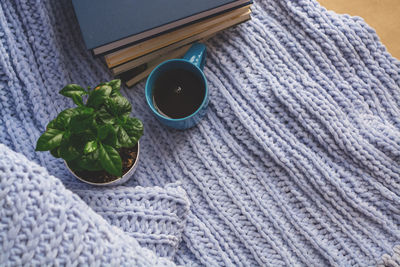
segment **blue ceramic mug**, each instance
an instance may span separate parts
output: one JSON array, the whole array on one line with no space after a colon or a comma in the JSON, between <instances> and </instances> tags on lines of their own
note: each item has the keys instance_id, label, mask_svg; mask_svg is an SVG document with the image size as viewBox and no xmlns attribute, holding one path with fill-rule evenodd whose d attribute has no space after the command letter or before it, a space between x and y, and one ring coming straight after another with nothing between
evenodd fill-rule
<instances>
[{"instance_id":1,"label":"blue ceramic mug","mask_svg":"<svg viewBox=\"0 0 400 267\"><path fill-rule=\"evenodd\" d=\"M206 54L206 45L199 43L194 43L186 53L182 59L176 59L168 60L158 65L150 74L147 80L145 90L146 100L152 112L161 123L169 127L182 130L192 127L197 124L206 111L208 104L208 93L207 82L203 70ZM191 114L185 117L176 119L168 117L165 115L160 113L155 106L153 100L153 90L156 82L165 71L177 70L178 69L182 69L190 72L198 77L199 82L201 82L204 89L204 97L198 109Z\"/></svg>"}]
</instances>

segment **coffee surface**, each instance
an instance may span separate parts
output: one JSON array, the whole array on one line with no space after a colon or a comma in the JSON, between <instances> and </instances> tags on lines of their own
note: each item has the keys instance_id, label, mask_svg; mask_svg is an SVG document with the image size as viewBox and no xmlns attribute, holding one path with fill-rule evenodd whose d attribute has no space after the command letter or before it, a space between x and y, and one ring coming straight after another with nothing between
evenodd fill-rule
<instances>
[{"instance_id":1,"label":"coffee surface","mask_svg":"<svg viewBox=\"0 0 400 267\"><path fill-rule=\"evenodd\" d=\"M175 119L187 117L195 112L200 106L205 96L205 90L203 81L195 74L185 69L173 69L162 72L156 81L155 81L153 89L153 103L158 112L167 117Z\"/></svg>"}]
</instances>

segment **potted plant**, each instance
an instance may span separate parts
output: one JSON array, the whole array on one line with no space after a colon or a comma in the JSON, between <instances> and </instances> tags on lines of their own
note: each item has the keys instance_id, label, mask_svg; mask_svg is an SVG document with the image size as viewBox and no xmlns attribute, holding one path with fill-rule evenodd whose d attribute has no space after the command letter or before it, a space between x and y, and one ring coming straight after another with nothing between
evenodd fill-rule
<instances>
[{"instance_id":1,"label":"potted plant","mask_svg":"<svg viewBox=\"0 0 400 267\"><path fill-rule=\"evenodd\" d=\"M67 109L59 113L57 117L48 123L46 130L38 139L35 151L49 151L55 157L64 159L67 166L78 179L91 184L99 185L120 184L129 179L135 169L139 154L139 140L143 133L143 124L139 119L130 117L132 107L129 101L120 92L121 81L117 79L102 83L92 89L88 86L87 90L76 84L69 84L60 91L61 95L71 98L77 107Z\"/></svg>"}]
</instances>

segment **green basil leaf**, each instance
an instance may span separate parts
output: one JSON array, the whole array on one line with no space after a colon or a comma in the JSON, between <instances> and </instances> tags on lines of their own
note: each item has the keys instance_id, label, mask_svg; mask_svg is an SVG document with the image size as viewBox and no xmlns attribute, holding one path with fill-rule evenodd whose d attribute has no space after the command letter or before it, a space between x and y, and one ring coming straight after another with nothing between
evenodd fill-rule
<instances>
[{"instance_id":1,"label":"green basil leaf","mask_svg":"<svg viewBox=\"0 0 400 267\"><path fill-rule=\"evenodd\" d=\"M71 135L72 135L70 130L68 128L64 133L62 138L62 142L65 143L69 142Z\"/></svg>"},{"instance_id":2,"label":"green basil leaf","mask_svg":"<svg viewBox=\"0 0 400 267\"><path fill-rule=\"evenodd\" d=\"M67 129L70 122L71 117L72 117L77 114L77 111L74 109L67 109L61 112L60 112L56 119L57 121L57 126L58 124L60 128L61 126L63 131L64 130ZM58 127L57 129L59 129Z\"/></svg>"},{"instance_id":3,"label":"green basil leaf","mask_svg":"<svg viewBox=\"0 0 400 267\"><path fill-rule=\"evenodd\" d=\"M82 153L87 142L90 141L94 140L96 139L96 135L90 130L79 133L72 133L69 139L66 141L63 140L62 143L67 142L69 143L76 148Z\"/></svg>"},{"instance_id":4,"label":"green basil leaf","mask_svg":"<svg viewBox=\"0 0 400 267\"><path fill-rule=\"evenodd\" d=\"M77 158L81 155L77 149L72 145L68 143L65 143L61 144L59 153L61 158L62 158L67 161L73 160Z\"/></svg>"},{"instance_id":5,"label":"green basil leaf","mask_svg":"<svg viewBox=\"0 0 400 267\"><path fill-rule=\"evenodd\" d=\"M61 142L63 135L64 132L60 130L50 128L40 136L37 142L37 144L35 150L38 151L44 151L51 150L59 146Z\"/></svg>"},{"instance_id":6,"label":"green basil leaf","mask_svg":"<svg viewBox=\"0 0 400 267\"><path fill-rule=\"evenodd\" d=\"M116 79L109 81L107 84L112 87L112 90L115 91L119 91L120 89L121 84L121 80L119 79Z\"/></svg>"},{"instance_id":7,"label":"green basil leaf","mask_svg":"<svg viewBox=\"0 0 400 267\"><path fill-rule=\"evenodd\" d=\"M110 129L106 138L102 140L102 143L105 144L109 145L118 149L119 147L120 149L121 145L118 140L117 133L118 128L113 126Z\"/></svg>"},{"instance_id":8,"label":"green basil leaf","mask_svg":"<svg viewBox=\"0 0 400 267\"><path fill-rule=\"evenodd\" d=\"M70 125L70 129L72 133L82 133L86 131L90 131L95 122L94 119L94 115L80 114L71 118Z\"/></svg>"},{"instance_id":9,"label":"green basil leaf","mask_svg":"<svg viewBox=\"0 0 400 267\"><path fill-rule=\"evenodd\" d=\"M97 128L97 137L99 140L103 140L108 136L111 131L113 131L113 126L109 124L105 124L100 126Z\"/></svg>"},{"instance_id":10,"label":"green basil leaf","mask_svg":"<svg viewBox=\"0 0 400 267\"><path fill-rule=\"evenodd\" d=\"M46 130L50 129L54 129L61 130L61 131L65 130L64 125L58 122L57 118L54 119L47 124L46 129Z\"/></svg>"},{"instance_id":11,"label":"green basil leaf","mask_svg":"<svg viewBox=\"0 0 400 267\"><path fill-rule=\"evenodd\" d=\"M73 96L77 96L81 97L83 95L87 94L87 93L84 88L76 84L69 84L65 86L59 93L64 96L68 97L73 98Z\"/></svg>"},{"instance_id":12,"label":"green basil leaf","mask_svg":"<svg viewBox=\"0 0 400 267\"><path fill-rule=\"evenodd\" d=\"M71 109L67 109L59 113L57 117L53 120L49 122L49 123L46 127L46 129L53 128L51 129L56 129L64 131L68 128L71 117L72 117L77 114L77 111L75 109L69 108Z\"/></svg>"},{"instance_id":13,"label":"green basil leaf","mask_svg":"<svg viewBox=\"0 0 400 267\"><path fill-rule=\"evenodd\" d=\"M123 127L118 127L117 135L119 144L122 146L120 147L132 147L134 144L127 133Z\"/></svg>"},{"instance_id":14,"label":"green basil leaf","mask_svg":"<svg viewBox=\"0 0 400 267\"><path fill-rule=\"evenodd\" d=\"M78 106L82 106L84 105L83 102L82 96L76 95L72 95L72 97L71 97L74 103Z\"/></svg>"},{"instance_id":15,"label":"green basil leaf","mask_svg":"<svg viewBox=\"0 0 400 267\"><path fill-rule=\"evenodd\" d=\"M98 89L94 89L96 90L92 91L89 97L87 102L87 106L95 108L101 107L99 106L102 105L109 96L112 90L112 87L108 85L103 85Z\"/></svg>"},{"instance_id":16,"label":"green basil leaf","mask_svg":"<svg viewBox=\"0 0 400 267\"><path fill-rule=\"evenodd\" d=\"M60 158L60 147L57 147L51 150L50 151L51 155L55 157L56 158Z\"/></svg>"},{"instance_id":17,"label":"green basil leaf","mask_svg":"<svg viewBox=\"0 0 400 267\"><path fill-rule=\"evenodd\" d=\"M104 169L101 164L100 162L99 155L99 150L97 149L92 153L84 155L81 156L79 163L78 163L81 168L90 171L97 171L102 170Z\"/></svg>"},{"instance_id":18,"label":"green basil leaf","mask_svg":"<svg viewBox=\"0 0 400 267\"><path fill-rule=\"evenodd\" d=\"M110 112L115 116L119 116L125 114L129 114L131 111L132 107L128 99L122 96L115 96L115 97L108 99L106 102L107 107Z\"/></svg>"},{"instance_id":19,"label":"green basil leaf","mask_svg":"<svg viewBox=\"0 0 400 267\"><path fill-rule=\"evenodd\" d=\"M84 148L84 154L87 154L91 153L96 150L98 146L97 141L90 141L88 142L87 142Z\"/></svg>"},{"instance_id":20,"label":"green basil leaf","mask_svg":"<svg viewBox=\"0 0 400 267\"><path fill-rule=\"evenodd\" d=\"M78 107L74 109L77 113L77 114L84 115L90 115L94 113L94 109L90 107L82 106L83 107Z\"/></svg>"},{"instance_id":21,"label":"green basil leaf","mask_svg":"<svg viewBox=\"0 0 400 267\"><path fill-rule=\"evenodd\" d=\"M113 90L110 95L110 97L114 97L113 98L118 96L122 96L123 98L123 96L119 90L117 91L116 89L115 91Z\"/></svg>"},{"instance_id":22,"label":"green basil leaf","mask_svg":"<svg viewBox=\"0 0 400 267\"><path fill-rule=\"evenodd\" d=\"M67 164L70 169L74 171L81 171L85 169L81 167L79 165L80 161L81 163L81 158L77 158L75 159L70 161L66 161Z\"/></svg>"},{"instance_id":23,"label":"green basil leaf","mask_svg":"<svg viewBox=\"0 0 400 267\"><path fill-rule=\"evenodd\" d=\"M108 83L106 82L101 82L101 83L94 87L94 90L98 89L102 86L104 85L108 85Z\"/></svg>"},{"instance_id":24,"label":"green basil leaf","mask_svg":"<svg viewBox=\"0 0 400 267\"><path fill-rule=\"evenodd\" d=\"M116 123L117 125L121 125L125 124L127 120L129 117L130 116L119 116L118 118L117 116Z\"/></svg>"},{"instance_id":25,"label":"green basil leaf","mask_svg":"<svg viewBox=\"0 0 400 267\"><path fill-rule=\"evenodd\" d=\"M140 138L143 134L143 124L139 119L135 118L128 118L126 122L122 127L124 128L132 142L134 143L132 144L136 144Z\"/></svg>"},{"instance_id":26,"label":"green basil leaf","mask_svg":"<svg viewBox=\"0 0 400 267\"><path fill-rule=\"evenodd\" d=\"M102 108L101 107L97 113L97 118L102 122L108 124L113 124L115 121L115 117L110 114L106 109L107 108L103 107Z\"/></svg>"},{"instance_id":27,"label":"green basil leaf","mask_svg":"<svg viewBox=\"0 0 400 267\"><path fill-rule=\"evenodd\" d=\"M118 96L122 96L120 92L121 82L121 80L120 79L117 79L113 80L107 83L109 85L112 87L112 91L110 95L112 97Z\"/></svg>"},{"instance_id":28,"label":"green basil leaf","mask_svg":"<svg viewBox=\"0 0 400 267\"><path fill-rule=\"evenodd\" d=\"M122 161L120 156L117 150L110 146L100 144L99 147L99 156L100 162L102 166L107 172L111 174L119 177L122 176Z\"/></svg>"}]
</instances>

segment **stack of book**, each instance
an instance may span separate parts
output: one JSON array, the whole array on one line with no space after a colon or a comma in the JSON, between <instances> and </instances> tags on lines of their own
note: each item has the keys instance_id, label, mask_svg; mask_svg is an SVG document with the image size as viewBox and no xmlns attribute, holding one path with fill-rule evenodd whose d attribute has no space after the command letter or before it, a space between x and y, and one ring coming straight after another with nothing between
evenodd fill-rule
<instances>
[{"instance_id":1,"label":"stack of book","mask_svg":"<svg viewBox=\"0 0 400 267\"><path fill-rule=\"evenodd\" d=\"M73 5L86 47L96 56L101 56L114 76L122 79L129 88L148 76L154 67L165 60L182 57L194 42L203 41L223 30L250 19L251 12L250 7L252 2L248 0L168 0L154 0L150 1L136 0L98 0L94 2L90 0L72 0Z\"/></svg>"}]
</instances>

